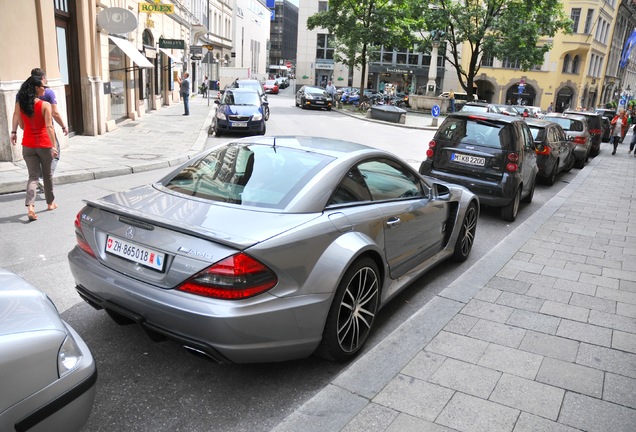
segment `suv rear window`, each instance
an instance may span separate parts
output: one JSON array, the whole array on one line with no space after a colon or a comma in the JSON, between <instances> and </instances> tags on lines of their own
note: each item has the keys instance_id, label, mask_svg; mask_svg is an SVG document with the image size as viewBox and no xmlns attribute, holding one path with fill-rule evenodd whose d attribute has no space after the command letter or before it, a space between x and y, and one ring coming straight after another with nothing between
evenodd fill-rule
<instances>
[{"instance_id":1,"label":"suv rear window","mask_svg":"<svg viewBox=\"0 0 636 432\"><path fill-rule=\"evenodd\" d=\"M446 146L457 147L461 145L476 145L499 149L506 148L502 143L514 141L510 135L510 128L506 128L504 124L494 122L490 120L471 117L458 118L448 118L442 124L436 135L436 139L444 140Z\"/></svg>"},{"instance_id":2,"label":"suv rear window","mask_svg":"<svg viewBox=\"0 0 636 432\"><path fill-rule=\"evenodd\" d=\"M564 117L547 117L546 119L550 121L554 122L560 125L565 131L578 132L584 132L584 126L581 121L568 118Z\"/></svg>"}]
</instances>

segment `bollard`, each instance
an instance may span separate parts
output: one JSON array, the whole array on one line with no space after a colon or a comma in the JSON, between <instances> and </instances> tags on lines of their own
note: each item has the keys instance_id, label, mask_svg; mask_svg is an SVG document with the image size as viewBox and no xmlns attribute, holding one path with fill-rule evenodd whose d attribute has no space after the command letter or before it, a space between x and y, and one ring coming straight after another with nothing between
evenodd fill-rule
<instances>
[{"instance_id":1,"label":"bollard","mask_svg":"<svg viewBox=\"0 0 636 432\"><path fill-rule=\"evenodd\" d=\"M437 127L438 125L438 119L437 117L433 117L432 120L431 126L433 127Z\"/></svg>"}]
</instances>

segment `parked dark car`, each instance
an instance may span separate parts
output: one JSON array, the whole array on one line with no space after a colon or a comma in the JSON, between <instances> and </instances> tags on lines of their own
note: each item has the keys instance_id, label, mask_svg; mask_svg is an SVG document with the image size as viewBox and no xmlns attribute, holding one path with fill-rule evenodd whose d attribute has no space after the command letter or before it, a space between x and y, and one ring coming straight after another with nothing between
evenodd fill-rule
<instances>
[{"instance_id":1,"label":"parked dark car","mask_svg":"<svg viewBox=\"0 0 636 432\"><path fill-rule=\"evenodd\" d=\"M332 109L333 99L323 88L310 86L303 86L296 92L295 105L303 109L308 108L314 108L325 109L329 111Z\"/></svg>"},{"instance_id":2,"label":"parked dark car","mask_svg":"<svg viewBox=\"0 0 636 432\"><path fill-rule=\"evenodd\" d=\"M602 115L599 113L588 111L583 111L567 110L563 113L568 114L574 114L583 115L586 119L588 128L591 138L591 145L590 156L596 156L600 151L600 146L602 141L603 131Z\"/></svg>"},{"instance_id":3,"label":"parked dark car","mask_svg":"<svg viewBox=\"0 0 636 432\"><path fill-rule=\"evenodd\" d=\"M546 184L553 185L559 172L571 170L574 165L575 159L573 150L574 145L567 137L562 127L557 123L546 120L527 118L526 122L530 128L534 139L537 157L538 175Z\"/></svg>"},{"instance_id":4,"label":"parked dark car","mask_svg":"<svg viewBox=\"0 0 636 432\"><path fill-rule=\"evenodd\" d=\"M589 159L592 146L592 137L588 129L588 124L585 117L577 114L549 113L545 115L544 119L558 123L566 133L569 140L574 144L575 168L583 168Z\"/></svg>"},{"instance_id":5,"label":"parked dark car","mask_svg":"<svg viewBox=\"0 0 636 432\"><path fill-rule=\"evenodd\" d=\"M236 80L225 87L227 88L251 88L256 90L264 103L268 102L267 95L265 92L263 85L259 80L255 79L239 79L241 80ZM268 121L270 113L268 104L264 104L264 110L265 120Z\"/></svg>"},{"instance_id":6,"label":"parked dark car","mask_svg":"<svg viewBox=\"0 0 636 432\"><path fill-rule=\"evenodd\" d=\"M217 107L210 129L217 137L229 133L257 134L264 135L266 132L265 113L264 109L268 103L262 99L255 89L247 88L232 88L226 90L220 99L214 100Z\"/></svg>"},{"instance_id":7,"label":"parked dark car","mask_svg":"<svg viewBox=\"0 0 636 432\"><path fill-rule=\"evenodd\" d=\"M464 186L477 195L483 204L495 207L501 207L501 217L508 221L514 221L518 213L520 202L530 203L533 197L538 169L536 162L537 157L531 131L523 119L499 114L460 112L448 116L440 126L427 151L427 159L423 161L419 169L420 173Z\"/></svg>"},{"instance_id":8,"label":"parked dark car","mask_svg":"<svg viewBox=\"0 0 636 432\"><path fill-rule=\"evenodd\" d=\"M602 142L609 142L611 137L610 138L611 132L611 121L612 120L607 117L603 116L602 119Z\"/></svg>"},{"instance_id":9,"label":"parked dark car","mask_svg":"<svg viewBox=\"0 0 636 432\"><path fill-rule=\"evenodd\" d=\"M502 114L512 116L519 116L518 112L508 105L500 104L495 104L484 102L475 101L477 102L468 102L464 104L460 111L463 112L485 112Z\"/></svg>"}]
</instances>

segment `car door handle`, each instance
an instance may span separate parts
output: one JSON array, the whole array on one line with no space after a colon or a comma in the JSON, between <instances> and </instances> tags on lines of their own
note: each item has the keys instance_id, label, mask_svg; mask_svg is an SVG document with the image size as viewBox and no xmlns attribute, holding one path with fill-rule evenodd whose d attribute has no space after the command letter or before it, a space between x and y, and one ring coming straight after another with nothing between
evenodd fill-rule
<instances>
[{"instance_id":1,"label":"car door handle","mask_svg":"<svg viewBox=\"0 0 636 432\"><path fill-rule=\"evenodd\" d=\"M399 217L393 217L388 219L386 225L387 223L388 228L394 228L398 227L401 223L401 221Z\"/></svg>"}]
</instances>

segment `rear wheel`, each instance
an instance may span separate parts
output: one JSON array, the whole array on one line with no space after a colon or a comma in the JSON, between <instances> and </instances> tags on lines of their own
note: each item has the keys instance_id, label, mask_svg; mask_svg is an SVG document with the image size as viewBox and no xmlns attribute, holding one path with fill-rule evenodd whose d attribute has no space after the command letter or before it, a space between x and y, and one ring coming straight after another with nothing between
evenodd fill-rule
<instances>
[{"instance_id":1,"label":"rear wheel","mask_svg":"<svg viewBox=\"0 0 636 432\"><path fill-rule=\"evenodd\" d=\"M501 218L507 221L514 222L517 216L519 208L521 197L521 187L519 187L516 192L515 195L510 204L507 205L501 209Z\"/></svg>"},{"instance_id":2,"label":"rear wheel","mask_svg":"<svg viewBox=\"0 0 636 432\"><path fill-rule=\"evenodd\" d=\"M473 244L476 231L478 216L477 206L473 203L471 203L466 211L460 232L455 245L453 259L460 262L466 261L472 249Z\"/></svg>"},{"instance_id":3,"label":"rear wheel","mask_svg":"<svg viewBox=\"0 0 636 432\"><path fill-rule=\"evenodd\" d=\"M569 158L564 169L565 172L569 172L574 166L576 161L573 153L571 153Z\"/></svg>"},{"instance_id":4,"label":"rear wheel","mask_svg":"<svg viewBox=\"0 0 636 432\"><path fill-rule=\"evenodd\" d=\"M558 159L555 163L553 168L550 174L546 179L545 177L545 183L548 185L552 186L555 182L556 179L559 162L559 160Z\"/></svg>"},{"instance_id":5,"label":"rear wheel","mask_svg":"<svg viewBox=\"0 0 636 432\"><path fill-rule=\"evenodd\" d=\"M352 359L358 354L368 338L379 306L380 290L380 281L378 268L374 261L369 258L364 258L355 262L346 272L338 287L326 321L323 338L317 350L317 354L328 360L345 361Z\"/></svg>"}]
</instances>

